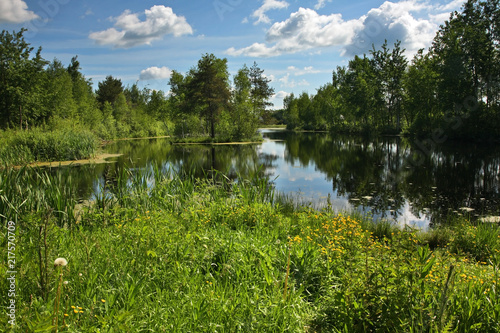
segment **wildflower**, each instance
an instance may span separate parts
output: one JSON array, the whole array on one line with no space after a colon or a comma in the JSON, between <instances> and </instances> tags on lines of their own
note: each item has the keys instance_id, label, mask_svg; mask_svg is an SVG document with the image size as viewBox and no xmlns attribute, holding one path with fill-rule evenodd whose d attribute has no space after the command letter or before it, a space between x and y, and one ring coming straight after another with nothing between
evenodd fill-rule
<instances>
[{"instance_id":1,"label":"wildflower","mask_svg":"<svg viewBox=\"0 0 500 333\"><path fill-rule=\"evenodd\" d=\"M66 266L67 264L67 260L64 258L58 258L54 261L54 265L55 267L60 266Z\"/></svg>"},{"instance_id":2,"label":"wildflower","mask_svg":"<svg viewBox=\"0 0 500 333\"><path fill-rule=\"evenodd\" d=\"M64 316L66 317L70 316L69 315L65 313Z\"/></svg>"},{"instance_id":3,"label":"wildflower","mask_svg":"<svg viewBox=\"0 0 500 333\"><path fill-rule=\"evenodd\" d=\"M64 281L63 284L67 285L69 282L68 281Z\"/></svg>"},{"instance_id":4,"label":"wildflower","mask_svg":"<svg viewBox=\"0 0 500 333\"><path fill-rule=\"evenodd\" d=\"M105 303L106 301L103 299L101 299L101 302Z\"/></svg>"}]
</instances>

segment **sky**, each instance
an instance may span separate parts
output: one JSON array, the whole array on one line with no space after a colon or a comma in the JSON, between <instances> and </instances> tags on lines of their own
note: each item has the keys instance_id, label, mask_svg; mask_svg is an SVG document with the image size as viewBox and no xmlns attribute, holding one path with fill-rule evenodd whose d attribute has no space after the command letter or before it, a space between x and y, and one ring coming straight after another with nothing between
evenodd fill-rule
<instances>
[{"instance_id":1,"label":"sky","mask_svg":"<svg viewBox=\"0 0 500 333\"><path fill-rule=\"evenodd\" d=\"M440 25L449 19L451 12L460 10L464 0L406 0L400 1L354 0L168 0L162 1L100 0L0 0L0 29L11 32L26 28L25 38L35 49L42 45L42 56L50 61L56 58L67 65L76 54L84 75L92 80L94 88L109 75L121 79L125 86L136 83L142 88L156 89L169 93L168 83L172 70L185 73L195 66L203 54L211 53L220 58L227 58L229 72L233 77L245 64L250 68L254 62L263 70L275 92L271 101L276 109L281 108L284 97L291 93L297 95L305 91L312 95L323 85L331 81L332 73L338 66L346 66L355 55L369 54L373 44L377 49L386 39L391 47L399 39L410 61L417 50L429 47Z\"/></svg>"}]
</instances>

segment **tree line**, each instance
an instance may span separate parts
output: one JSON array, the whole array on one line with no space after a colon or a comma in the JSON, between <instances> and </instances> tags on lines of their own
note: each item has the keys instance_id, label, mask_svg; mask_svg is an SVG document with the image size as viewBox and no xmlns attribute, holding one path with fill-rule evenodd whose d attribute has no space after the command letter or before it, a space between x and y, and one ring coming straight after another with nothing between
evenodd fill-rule
<instances>
[{"instance_id":1,"label":"tree line","mask_svg":"<svg viewBox=\"0 0 500 333\"><path fill-rule=\"evenodd\" d=\"M174 70L169 83L171 88L168 94L162 91L145 88L141 89L135 84L125 87L120 79L108 76L93 90L93 82L82 74L77 56L73 57L69 65L65 67L57 58L50 62L42 58L40 46L36 51L24 39L25 28L17 32L10 33L4 30L0 36L0 129L24 131L36 128L56 129L70 125L78 124L90 130L102 140L123 137L141 137L174 134L184 137L210 136L211 140L241 140L250 138L255 135L258 123L267 117L266 107L270 105L269 98L275 94L261 68L255 63L249 68L244 64L231 82L226 59L221 59L211 54L204 54L196 65L185 74Z\"/></svg>"},{"instance_id":2,"label":"tree line","mask_svg":"<svg viewBox=\"0 0 500 333\"><path fill-rule=\"evenodd\" d=\"M340 132L369 132L390 134L433 135L441 139L449 137L474 138L488 138L500 136L500 9L498 0L468 0L463 6L461 12L454 12L437 33L431 46L426 53L422 48L409 63L399 40L392 48L385 42L380 49L373 48L368 55L356 56L348 64L333 71L332 82L320 87L314 96L304 92L297 96L291 94L285 98L282 113L278 115L290 129L329 130Z\"/></svg>"}]
</instances>

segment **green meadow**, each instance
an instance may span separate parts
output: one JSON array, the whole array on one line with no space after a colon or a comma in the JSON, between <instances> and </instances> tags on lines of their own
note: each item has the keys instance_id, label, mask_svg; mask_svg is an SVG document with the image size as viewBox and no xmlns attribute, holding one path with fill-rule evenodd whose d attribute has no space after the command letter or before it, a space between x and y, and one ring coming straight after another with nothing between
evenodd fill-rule
<instances>
[{"instance_id":1,"label":"green meadow","mask_svg":"<svg viewBox=\"0 0 500 333\"><path fill-rule=\"evenodd\" d=\"M0 212L2 216L2 237L0 252L3 258L15 255L15 327L9 315L9 261L1 261L2 314L0 318L0 331L25 332L500 332L500 298L498 294L500 255L500 232L497 224L470 222L464 218L454 219L426 231L396 225L352 212L333 212L329 206L322 210L298 206L274 190L271 181L257 177L233 181L214 171L201 180L188 173L176 173L153 167L147 171L125 169L116 173L112 179L97 186L92 201L79 202L69 175L36 169L0 170ZM13 229L16 237L8 237L8 231Z\"/></svg>"}]
</instances>

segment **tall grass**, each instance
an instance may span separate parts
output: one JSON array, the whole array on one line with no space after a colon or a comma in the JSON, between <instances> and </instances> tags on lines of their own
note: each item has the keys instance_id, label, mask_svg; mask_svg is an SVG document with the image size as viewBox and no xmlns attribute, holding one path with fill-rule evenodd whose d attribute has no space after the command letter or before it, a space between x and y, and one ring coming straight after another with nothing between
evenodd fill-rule
<instances>
[{"instance_id":1,"label":"tall grass","mask_svg":"<svg viewBox=\"0 0 500 333\"><path fill-rule=\"evenodd\" d=\"M78 129L64 129L47 132L40 129L34 129L29 131L4 132L2 140L2 148L0 148L0 160L3 166L12 165L24 165L32 162L41 161L62 161L89 158L96 153L98 145L97 137L88 130Z\"/></svg>"},{"instance_id":2,"label":"tall grass","mask_svg":"<svg viewBox=\"0 0 500 333\"><path fill-rule=\"evenodd\" d=\"M60 332L134 331L167 332L435 332L499 332L500 300L498 293L500 255L499 228L495 225L484 226L465 224L447 229L448 240L430 243L435 238L411 228L402 229L385 222L374 223L369 217L289 205L275 193L271 183L258 177L236 182L219 173L207 173L204 178L196 178L192 172L179 174L157 165L144 170L122 169L101 179L95 193L95 202L83 207L81 219L70 222L50 210L57 193L72 193L65 188L67 179L26 170L4 171L2 181L3 209L10 209L6 215L14 214L21 226L46 225L45 229L27 227L19 233L19 271L23 273L18 286L18 331L56 331L51 322L57 323ZM24 194L24 199L14 197L21 189L7 193L8 187L28 176L36 186L62 187L52 195ZM69 261L63 277L69 282L61 285L58 271L42 263L63 256ZM0 327L9 329L5 316L1 316ZM46 280L45 292L40 285L40 275ZM5 256L6 243L2 241L0 253ZM1 279L0 288L6 287L6 279ZM67 201L64 205L71 206L74 201ZM28 193L37 193L33 187ZM38 215L34 207L40 207Z\"/></svg>"},{"instance_id":3,"label":"tall grass","mask_svg":"<svg viewBox=\"0 0 500 333\"><path fill-rule=\"evenodd\" d=\"M76 193L76 189L73 185L72 177L69 172L59 172L54 175L48 170L26 167L24 167L18 170L10 168L0 170L0 216L3 220L22 221L30 216L41 214L50 210L56 220L59 227L68 226L72 226L75 221L74 207L77 201Z\"/></svg>"}]
</instances>

